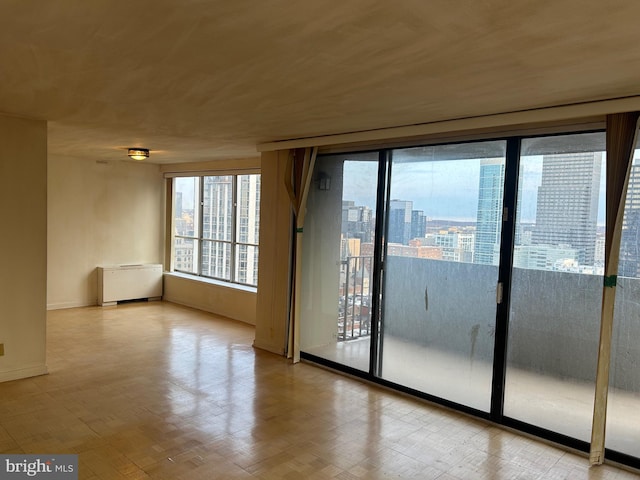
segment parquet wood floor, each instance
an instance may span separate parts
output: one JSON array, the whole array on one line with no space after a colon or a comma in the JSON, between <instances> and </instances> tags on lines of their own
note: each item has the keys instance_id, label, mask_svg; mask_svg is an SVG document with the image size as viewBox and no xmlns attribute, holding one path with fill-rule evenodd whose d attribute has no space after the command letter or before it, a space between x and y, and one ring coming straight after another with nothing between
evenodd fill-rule
<instances>
[{"instance_id":1,"label":"parquet wood floor","mask_svg":"<svg viewBox=\"0 0 640 480\"><path fill-rule=\"evenodd\" d=\"M478 421L306 364L291 365L286 359L252 348L253 327L165 302L155 302L51 311L48 315L48 357L49 375L0 384L0 453L78 453L81 479L141 479L366 479L399 478L451 480L494 479L569 479L632 480L640 476L611 466L589 469L587 459Z\"/></svg>"}]
</instances>

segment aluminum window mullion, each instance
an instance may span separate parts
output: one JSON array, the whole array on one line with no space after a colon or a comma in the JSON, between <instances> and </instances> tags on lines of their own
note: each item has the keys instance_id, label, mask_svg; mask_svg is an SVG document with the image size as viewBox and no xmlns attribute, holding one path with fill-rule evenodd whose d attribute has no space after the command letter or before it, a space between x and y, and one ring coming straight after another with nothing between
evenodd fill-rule
<instances>
[{"instance_id":1,"label":"aluminum window mullion","mask_svg":"<svg viewBox=\"0 0 640 480\"><path fill-rule=\"evenodd\" d=\"M500 242L500 263L498 273L498 288L501 292L501 298L496 309L496 315L491 400L490 414L493 421L503 422L504 396L507 356L511 277L515 241L516 213L518 189L521 138L517 137L508 139L505 160L505 168L503 184L503 217Z\"/></svg>"},{"instance_id":2,"label":"aluminum window mullion","mask_svg":"<svg viewBox=\"0 0 640 480\"><path fill-rule=\"evenodd\" d=\"M196 270L198 276L202 276L202 260L204 240L203 236L204 218L204 176L199 176L199 187L198 210L198 214L199 222L197 235L199 244L197 260L198 264Z\"/></svg>"},{"instance_id":3,"label":"aluminum window mullion","mask_svg":"<svg viewBox=\"0 0 640 480\"><path fill-rule=\"evenodd\" d=\"M236 282L236 260L237 226L236 224L238 216L238 210L237 195L239 176L237 175L233 175L232 190L232 201L233 207L231 213L232 233L231 231L230 274L230 279L232 282Z\"/></svg>"},{"instance_id":4,"label":"aluminum window mullion","mask_svg":"<svg viewBox=\"0 0 640 480\"><path fill-rule=\"evenodd\" d=\"M371 306L372 316L370 329L371 333L369 374L374 377L379 377L381 373L382 357L382 339L383 317L382 302L384 266L386 259L386 241L388 201L390 194L389 188L391 165L391 153L387 150L380 150L378 154L378 179L376 205L376 219L374 245L373 275L372 298Z\"/></svg>"}]
</instances>

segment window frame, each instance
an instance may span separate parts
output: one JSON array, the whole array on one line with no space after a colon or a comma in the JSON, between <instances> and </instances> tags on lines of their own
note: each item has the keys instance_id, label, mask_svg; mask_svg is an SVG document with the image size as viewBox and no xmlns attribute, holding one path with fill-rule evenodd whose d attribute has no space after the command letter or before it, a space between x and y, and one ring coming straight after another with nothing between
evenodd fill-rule
<instances>
[{"instance_id":1,"label":"window frame","mask_svg":"<svg viewBox=\"0 0 640 480\"><path fill-rule=\"evenodd\" d=\"M389 218L383 202L387 195L386 183L390 177L389 162L394 149L427 146L458 145L480 141L507 140L507 154L503 196L505 200L503 205L509 213L503 222L501 243L507 248L500 249L499 282L503 285L501 301L498 305L494 350L491 411L487 413L472 407L416 390L408 386L392 382L376 375L381 366L379 354L382 350L378 337L379 320L372 321L372 340L368 371L360 370L335 359L327 358L303 350L299 353L302 359L411 395L418 397L473 416L484 419L584 452L589 452L590 443L547 428L510 417L504 413L504 393L507 359L508 337L511 275L515 269L513 248L516 244L516 208L518 201L519 170L522 156L521 143L527 139L560 137L572 135L606 132L603 125L596 128L590 125L552 129L548 131L532 131L522 130L517 133L477 135L452 140L448 138L384 143L377 145L339 147L326 147L319 152L317 162L324 156L378 152L379 157L378 198L377 217L384 220L376 223L375 249L384 250L386 224ZM384 255L378 250L374 255L377 261L373 274L375 278L372 289L374 301L380 301L379 285L383 276ZM640 458L611 450L605 444L606 458L640 469ZM372 306L372 312L380 312L380 305ZM585 273L571 273L583 276L600 275Z\"/></svg>"},{"instance_id":2,"label":"window frame","mask_svg":"<svg viewBox=\"0 0 640 480\"><path fill-rule=\"evenodd\" d=\"M206 280L212 280L257 289L258 276L259 229L260 219L260 206L261 196L260 189L261 175L259 171L248 172L200 172L188 175L173 176L168 179L171 183L171 217L172 225L170 238L171 254L171 271L176 273ZM209 225L209 235L205 237L205 181L206 177L231 177L230 240L213 238L217 235L211 235L211 229ZM187 178L194 179L194 185L197 189L194 193L194 228L193 235L179 234L175 231L176 193L176 181L180 178ZM252 176L257 177L255 220L252 227L256 229L256 242L240 241L238 223L242 218L241 211L243 206L239 204L239 197L240 183L243 176ZM223 269L223 275L208 274L203 271L203 260L206 256L204 247L208 245L221 245L229 252ZM194 250L191 270L176 268L176 239L194 242ZM238 251L243 247L254 252L254 283L250 283L241 279L242 273L238 263L242 257ZM251 277L245 273L244 278Z\"/></svg>"}]
</instances>

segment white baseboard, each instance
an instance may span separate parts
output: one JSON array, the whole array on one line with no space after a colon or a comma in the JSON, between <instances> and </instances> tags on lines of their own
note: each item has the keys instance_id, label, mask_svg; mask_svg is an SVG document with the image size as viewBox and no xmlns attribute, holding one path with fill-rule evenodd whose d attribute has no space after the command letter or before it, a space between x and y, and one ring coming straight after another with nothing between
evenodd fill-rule
<instances>
[{"instance_id":1,"label":"white baseboard","mask_svg":"<svg viewBox=\"0 0 640 480\"><path fill-rule=\"evenodd\" d=\"M31 377L48 374L48 370L46 364L42 364L33 366L4 372L0 371L0 383L10 381Z\"/></svg>"}]
</instances>

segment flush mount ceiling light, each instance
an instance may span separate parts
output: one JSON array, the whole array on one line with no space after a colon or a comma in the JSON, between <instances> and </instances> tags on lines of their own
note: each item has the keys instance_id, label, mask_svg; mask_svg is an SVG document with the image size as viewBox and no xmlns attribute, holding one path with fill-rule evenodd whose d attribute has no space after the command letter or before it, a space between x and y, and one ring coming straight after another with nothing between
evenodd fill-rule
<instances>
[{"instance_id":1,"label":"flush mount ceiling light","mask_svg":"<svg viewBox=\"0 0 640 480\"><path fill-rule=\"evenodd\" d=\"M140 148L129 148L128 151L128 156L133 159L136 160L140 161L145 159L149 157L149 151L148 149Z\"/></svg>"}]
</instances>

